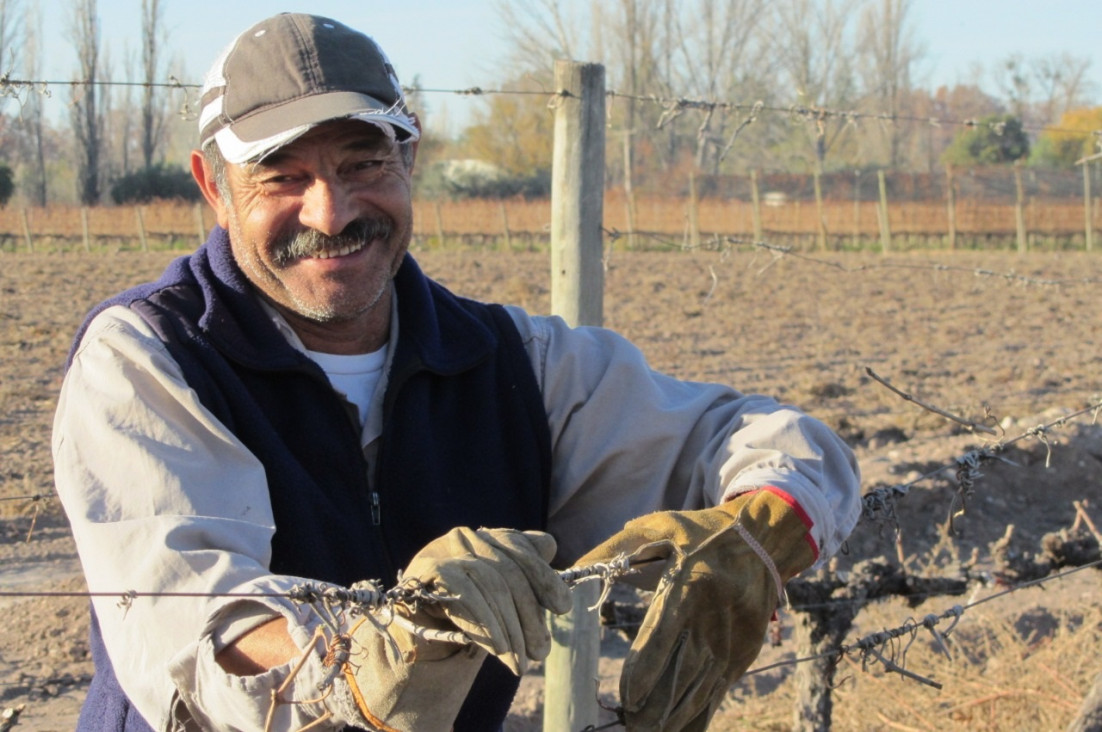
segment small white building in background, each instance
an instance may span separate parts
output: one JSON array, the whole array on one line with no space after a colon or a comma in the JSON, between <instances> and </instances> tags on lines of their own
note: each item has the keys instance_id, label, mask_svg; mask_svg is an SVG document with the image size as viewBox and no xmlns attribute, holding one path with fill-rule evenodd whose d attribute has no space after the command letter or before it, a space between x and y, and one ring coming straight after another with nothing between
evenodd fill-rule
<instances>
[{"instance_id":1,"label":"small white building in background","mask_svg":"<svg viewBox=\"0 0 1102 732\"><path fill-rule=\"evenodd\" d=\"M439 162L442 176L446 182L459 188L475 187L500 180L507 177L505 171L495 164L479 159L452 159Z\"/></svg>"}]
</instances>

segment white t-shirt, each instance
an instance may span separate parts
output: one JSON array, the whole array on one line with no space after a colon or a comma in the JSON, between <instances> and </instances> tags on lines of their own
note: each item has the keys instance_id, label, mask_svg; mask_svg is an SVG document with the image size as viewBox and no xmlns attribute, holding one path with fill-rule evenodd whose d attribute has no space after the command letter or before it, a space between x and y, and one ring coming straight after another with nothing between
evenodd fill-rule
<instances>
[{"instance_id":1,"label":"white t-shirt","mask_svg":"<svg viewBox=\"0 0 1102 732\"><path fill-rule=\"evenodd\" d=\"M368 354L338 355L307 350L307 354L324 370L333 386L357 407L360 426L366 422L369 406L382 373L387 358L387 345Z\"/></svg>"}]
</instances>

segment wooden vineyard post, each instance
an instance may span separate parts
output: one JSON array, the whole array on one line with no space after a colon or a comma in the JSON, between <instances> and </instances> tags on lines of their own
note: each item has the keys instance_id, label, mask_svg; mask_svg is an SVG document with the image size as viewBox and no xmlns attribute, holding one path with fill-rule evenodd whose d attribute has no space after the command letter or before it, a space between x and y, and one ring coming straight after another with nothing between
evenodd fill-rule
<instances>
[{"instance_id":1,"label":"wooden vineyard post","mask_svg":"<svg viewBox=\"0 0 1102 732\"><path fill-rule=\"evenodd\" d=\"M196 203L194 209L195 220L198 237L198 245L200 246L204 243L207 235L204 220L203 209L201 203Z\"/></svg>"},{"instance_id":2,"label":"wooden vineyard post","mask_svg":"<svg viewBox=\"0 0 1102 732\"><path fill-rule=\"evenodd\" d=\"M1093 245L1093 219L1089 161L1082 162L1083 168L1084 205L1085 213L1085 251L1092 251Z\"/></svg>"},{"instance_id":3,"label":"wooden vineyard post","mask_svg":"<svg viewBox=\"0 0 1102 732\"><path fill-rule=\"evenodd\" d=\"M605 75L603 66L560 60L554 64L555 89L562 91L556 99L554 130L551 217L551 310L572 325L602 325L603 317L602 229L605 158ZM598 602L599 582L584 582L573 590L573 608L568 615L551 617L552 648L545 666L544 732L576 732L596 723L598 713L596 686L599 656L599 614L590 608Z\"/></svg>"},{"instance_id":4,"label":"wooden vineyard post","mask_svg":"<svg viewBox=\"0 0 1102 732\"><path fill-rule=\"evenodd\" d=\"M90 246L89 215L87 206L81 206L81 218L82 230L83 244L85 252L90 252Z\"/></svg>"},{"instance_id":5,"label":"wooden vineyard post","mask_svg":"<svg viewBox=\"0 0 1102 732\"><path fill-rule=\"evenodd\" d=\"M827 248L827 230L824 215L820 172L817 169L813 174L813 183L816 206L818 229L818 251L825 251Z\"/></svg>"},{"instance_id":6,"label":"wooden vineyard post","mask_svg":"<svg viewBox=\"0 0 1102 732\"><path fill-rule=\"evenodd\" d=\"M689 177L689 186L688 209L687 213L688 223L689 247L694 251L700 249L699 206L694 171L690 170Z\"/></svg>"},{"instance_id":7,"label":"wooden vineyard post","mask_svg":"<svg viewBox=\"0 0 1102 732\"><path fill-rule=\"evenodd\" d=\"M28 253L33 252L33 242L31 234L27 210L24 206L21 210L21 220L24 237Z\"/></svg>"},{"instance_id":8,"label":"wooden vineyard post","mask_svg":"<svg viewBox=\"0 0 1102 732\"><path fill-rule=\"evenodd\" d=\"M435 219L438 243L439 248L443 248L445 241L443 221L441 205L439 200L435 200L434 205Z\"/></svg>"},{"instance_id":9,"label":"wooden vineyard post","mask_svg":"<svg viewBox=\"0 0 1102 732\"><path fill-rule=\"evenodd\" d=\"M878 208L881 245L883 254L887 254L890 249L891 232L888 214L888 203L885 172L879 169L878 173L879 195L880 199Z\"/></svg>"},{"instance_id":10,"label":"wooden vineyard post","mask_svg":"<svg viewBox=\"0 0 1102 732\"><path fill-rule=\"evenodd\" d=\"M1020 161L1014 163L1014 174L1016 190L1015 217L1016 227L1017 245L1019 253L1025 253L1028 248L1025 220L1024 205L1024 189L1023 185Z\"/></svg>"},{"instance_id":11,"label":"wooden vineyard post","mask_svg":"<svg viewBox=\"0 0 1102 732\"><path fill-rule=\"evenodd\" d=\"M136 206L135 211L141 249L144 253L148 251L148 245L147 236L144 219L143 211L141 206Z\"/></svg>"},{"instance_id":12,"label":"wooden vineyard post","mask_svg":"<svg viewBox=\"0 0 1102 732\"><path fill-rule=\"evenodd\" d=\"M761 204L757 170L751 170L750 176L751 180L752 214L753 235L756 244L764 240L761 210Z\"/></svg>"},{"instance_id":13,"label":"wooden vineyard post","mask_svg":"<svg viewBox=\"0 0 1102 732\"><path fill-rule=\"evenodd\" d=\"M948 223L948 246L950 250L955 250L957 245L956 237L957 231L956 223L955 188L955 184L952 167L949 163L946 167L947 187L946 191Z\"/></svg>"},{"instance_id":14,"label":"wooden vineyard post","mask_svg":"<svg viewBox=\"0 0 1102 732\"><path fill-rule=\"evenodd\" d=\"M499 201L505 247L506 251L512 251L511 235L507 209L504 199Z\"/></svg>"},{"instance_id":15,"label":"wooden vineyard post","mask_svg":"<svg viewBox=\"0 0 1102 732\"><path fill-rule=\"evenodd\" d=\"M855 169L854 190L853 227L853 238L852 245L855 251L861 251L860 238L860 182L861 170Z\"/></svg>"},{"instance_id":16,"label":"wooden vineyard post","mask_svg":"<svg viewBox=\"0 0 1102 732\"><path fill-rule=\"evenodd\" d=\"M628 228L627 243L628 250L636 250L636 202L633 185L633 167L631 137L631 130L625 130L623 137L624 141L624 186L626 211Z\"/></svg>"}]
</instances>

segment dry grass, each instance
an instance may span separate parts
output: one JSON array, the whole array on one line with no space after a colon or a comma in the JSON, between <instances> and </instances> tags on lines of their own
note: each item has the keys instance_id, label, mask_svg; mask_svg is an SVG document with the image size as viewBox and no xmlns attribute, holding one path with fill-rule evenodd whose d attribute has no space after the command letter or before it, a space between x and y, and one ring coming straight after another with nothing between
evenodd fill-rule
<instances>
[{"instance_id":1,"label":"dry grass","mask_svg":"<svg viewBox=\"0 0 1102 732\"><path fill-rule=\"evenodd\" d=\"M1029 589L966 612L945 644L953 658L948 660L925 629L884 652L910 671L941 684L940 690L888 672L873 658L845 657L839 665L835 681L832 730L927 730L1062 730L1075 718L1082 700L1099 671L1098 660L1102 655L1102 609L1085 601L1097 585L1095 570L1088 570L1052 594L1042 589ZM796 686L788 676L769 692L770 682L748 677L731 692L720 715L728 721L712 730L792 730ZM900 625L906 619L944 611L952 602L943 598L913 610L894 600L866 609L858 619L861 628L853 637ZM1059 604L1078 595L1083 603Z\"/></svg>"}]
</instances>

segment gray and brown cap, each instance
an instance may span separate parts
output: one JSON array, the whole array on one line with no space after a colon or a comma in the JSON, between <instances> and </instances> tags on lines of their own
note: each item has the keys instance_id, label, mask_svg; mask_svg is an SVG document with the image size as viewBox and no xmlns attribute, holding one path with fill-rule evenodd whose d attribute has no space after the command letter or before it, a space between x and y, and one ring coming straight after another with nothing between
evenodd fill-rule
<instances>
[{"instance_id":1,"label":"gray and brown cap","mask_svg":"<svg viewBox=\"0 0 1102 732\"><path fill-rule=\"evenodd\" d=\"M333 119L354 118L375 124L399 140L417 140L420 135L412 115L406 108L403 93L392 65L373 39L336 21L312 15L285 13L266 19L240 34L220 55L208 73L203 86L199 123L201 147L214 138L224 159L235 164L260 158L319 124Z\"/></svg>"}]
</instances>

